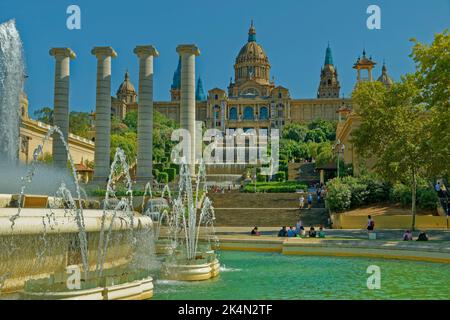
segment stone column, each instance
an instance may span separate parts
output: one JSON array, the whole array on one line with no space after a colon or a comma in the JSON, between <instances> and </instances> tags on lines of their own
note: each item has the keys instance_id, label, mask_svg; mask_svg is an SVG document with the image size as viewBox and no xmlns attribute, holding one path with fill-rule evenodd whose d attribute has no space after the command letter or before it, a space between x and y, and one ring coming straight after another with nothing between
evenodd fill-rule
<instances>
[{"instance_id":1,"label":"stone column","mask_svg":"<svg viewBox=\"0 0 450 320\"><path fill-rule=\"evenodd\" d=\"M176 49L181 58L181 85L180 108L181 113L180 116L180 127L189 131L191 136L190 153L186 159L191 172L191 176L195 176L195 116L196 112L195 89L195 57L199 55L200 51L196 45L190 44L188 45L179 45Z\"/></svg>"},{"instance_id":2,"label":"stone column","mask_svg":"<svg viewBox=\"0 0 450 320\"><path fill-rule=\"evenodd\" d=\"M147 46L138 46L134 49L134 53L139 57L139 91L138 114L138 121L137 134L138 142L137 165L137 181L140 182L145 183L150 181L152 176L153 135L152 133L153 129L153 57L159 56L158 50L150 45Z\"/></svg>"},{"instance_id":3,"label":"stone column","mask_svg":"<svg viewBox=\"0 0 450 320\"><path fill-rule=\"evenodd\" d=\"M59 127L63 135L65 141L68 143L69 124L69 88L70 66L70 59L75 59L76 57L75 53L69 48L53 48L49 51L50 55L55 57L54 97L54 111L53 115L54 119L54 125ZM59 134L54 134L52 146L53 162L54 166L63 169L67 167L68 154L63 142L62 142Z\"/></svg>"},{"instance_id":4,"label":"stone column","mask_svg":"<svg viewBox=\"0 0 450 320\"><path fill-rule=\"evenodd\" d=\"M117 54L112 47L94 47L91 52L97 59L97 71L96 94L95 128L95 149L94 172L94 177L93 179L95 183L106 184L110 169L110 142L111 120L111 58L115 58Z\"/></svg>"}]
</instances>

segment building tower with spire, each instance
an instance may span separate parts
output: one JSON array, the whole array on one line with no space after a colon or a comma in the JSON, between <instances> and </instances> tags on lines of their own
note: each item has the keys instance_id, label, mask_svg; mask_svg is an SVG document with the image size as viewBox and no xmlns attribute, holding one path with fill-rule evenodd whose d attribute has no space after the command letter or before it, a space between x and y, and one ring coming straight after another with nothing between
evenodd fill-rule
<instances>
[{"instance_id":1,"label":"building tower with spire","mask_svg":"<svg viewBox=\"0 0 450 320\"><path fill-rule=\"evenodd\" d=\"M204 101L206 100L206 96L204 92L202 81L200 77L199 77L197 81L196 88L196 101Z\"/></svg>"},{"instance_id":2,"label":"building tower with spire","mask_svg":"<svg viewBox=\"0 0 450 320\"><path fill-rule=\"evenodd\" d=\"M320 81L319 88L318 89L317 98L339 98L340 92L340 84L338 78L338 72L333 63L332 51L328 43L326 51L324 66L321 68Z\"/></svg>"},{"instance_id":3,"label":"building tower with spire","mask_svg":"<svg viewBox=\"0 0 450 320\"><path fill-rule=\"evenodd\" d=\"M384 84L388 90L391 88L394 82L392 78L389 76L385 62L383 61L382 73L380 77L376 80Z\"/></svg>"},{"instance_id":4,"label":"building tower with spire","mask_svg":"<svg viewBox=\"0 0 450 320\"><path fill-rule=\"evenodd\" d=\"M179 101L180 99L181 79L181 58L179 58L177 69L175 71L173 76L173 80L170 91L171 97L171 101Z\"/></svg>"}]
</instances>

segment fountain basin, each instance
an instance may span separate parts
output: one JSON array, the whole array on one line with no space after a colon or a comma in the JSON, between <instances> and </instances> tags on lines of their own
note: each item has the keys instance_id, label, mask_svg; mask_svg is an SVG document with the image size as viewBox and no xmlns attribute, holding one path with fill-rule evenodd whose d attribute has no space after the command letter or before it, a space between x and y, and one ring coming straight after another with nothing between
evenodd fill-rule
<instances>
[{"instance_id":1,"label":"fountain basin","mask_svg":"<svg viewBox=\"0 0 450 320\"><path fill-rule=\"evenodd\" d=\"M91 289L79 290L56 291L54 292L50 291L42 292L31 292L24 290L21 294L23 298L27 299L50 300L145 300L153 298L153 281L152 277L147 277L147 278L130 282L102 287L96 287Z\"/></svg>"},{"instance_id":2,"label":"fountain basin","mask_svg":"<svg viewBox=\"0 0 450 320\"><path fill-rule=\"evenodd\" d=\"M198 252L196 260L187 260L176 258L165 263L163 267L163 274L164 278L169 280L192 281L200 281L207 280L219 276L220 264L213 250L202 252Z\"/></svg>"},{"instance_id":3,"label":"fountain basin","mask_svg":"<svg viewBox=\"0 0 450 320\"><path fill-rule=\"evenodd\" d=\"M169 239L158 239L155 243L155 253L159 255L170 255L174 252L176 248L176 244L172 241Z\"/></svg>"},{"instance_id":4,"label":"fountain basin","mask_svg":"<svg viewBox=\"0 0 450 320\"><path fill-rule=\"evenodd\" d=\"M15 222L13 230L10 217L17 213L17 208L0 208L0 294L21 291L28 280L45 278L56 273L65 273L68 266L77 265L81 268L82 264L77 223L74 217L63 209L22 209L20 216ZM120 266L126 266L131 260L133 256L133 246L130 238L131 218L118 215L113 222L109 212L105 221L104 230L111 228L110 246L108 246L103 265L104 270ZM99 241L100 242L103 210L83 210L85 228L86 232L88 260L89 270L95 270L97 262ZM135 235L141 233L143 237L151 233L152 220L148 217L135 213L133 226ZM87 296L96 292L86 292Z\"/></svg>"}]
</instances>

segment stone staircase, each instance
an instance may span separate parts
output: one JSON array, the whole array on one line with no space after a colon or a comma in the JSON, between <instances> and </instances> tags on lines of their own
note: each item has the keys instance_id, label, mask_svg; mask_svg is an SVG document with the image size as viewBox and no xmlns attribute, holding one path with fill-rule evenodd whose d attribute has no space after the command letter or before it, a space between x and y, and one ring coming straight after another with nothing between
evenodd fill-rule
<instances>
[{"instance_id":1,"label":"stone staircase","mask_svg":"<svg viewBox=\"0 0 450 320\"><path fill-rule=\"evenodd\" d=\"M310 186L312 186L320 181L320 177L319 173L315 169L315 163L288 163L288 180L293 181L305 182Z\"/></svg>"},{"instance_id":2,"label":"stone staircase","mask_svg":"<svg viewBox=\"0 0 450 320\"><path fill-rule=\"evenodd\" d=\"M208 195L213 202L216 217L215 226L224 226L249 227L256 225L262 227L276 227L286 225L295 225L300 216L304 225L308 226L312 225L317 226L322 224L326 226L328 219L328 212L324 207L323 203L318 203L314 195L313 208L310 210L303 209L300 213L299 206L299 200L300 194L296 193L251 193L227 192L225 193L212 193Z\"/></svg>"}]
</instances>

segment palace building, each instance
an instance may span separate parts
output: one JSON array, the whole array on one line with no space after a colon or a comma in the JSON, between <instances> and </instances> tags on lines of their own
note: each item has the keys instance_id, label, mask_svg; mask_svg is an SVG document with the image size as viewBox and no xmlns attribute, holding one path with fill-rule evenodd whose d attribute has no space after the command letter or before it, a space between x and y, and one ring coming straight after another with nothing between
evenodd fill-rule
<instances>
[{"instance_id":1,"label":"palace building","mask_svg":"<svg viewBox=\"0 0 450 320\"><path fill-rule=\"evenodd\" d=\"M208 91L207 96L204 92L202 80L198 78L196 88L196 120L204 122L208 128L215 128L233 131L237 129L244 129L267 130L271 128L281 128L288 123L297 122L307 123L315 119L339 120L339 110L344 105L350 109L352 104L350 99L344 99L340 97L340 85L338 71L334 64L332 52L329 44L326 49L324 62L318 78L317 97L309 99L292 98L289 89L277 83L270 77L271 65L269 59L262 46L257 41L256 30L252 22L249 29L247 41L238 52L234 66L234 79L231 79L227 88L213 88ZM116 97L112 97L112 114L123 119L128 111L137 109L137 94L127 72L124 80L117 92ZM180 117L181 61L174 72L172 83L170 87L170 101L154 101L154 109L179 123ZM354 67L357 71L357 81L372 80L372 70L376 63L363 52L363 57L358 59ZM393 83L384 64L382 74L378 80L389 86ZM369 75L362 75L366 69Z\"/></svg>"}]
</instances>

